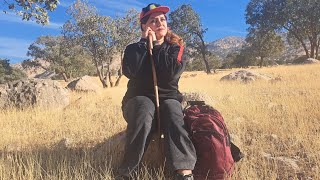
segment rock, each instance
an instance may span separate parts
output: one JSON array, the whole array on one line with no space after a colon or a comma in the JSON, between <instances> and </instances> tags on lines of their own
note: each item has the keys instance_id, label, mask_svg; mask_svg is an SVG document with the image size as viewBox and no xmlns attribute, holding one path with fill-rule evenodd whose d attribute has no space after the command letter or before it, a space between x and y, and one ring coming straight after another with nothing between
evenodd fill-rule
<instances>
[{"instance_id":1,"label":"rock","mask_svg":"<svg viewBox=\"0 0 320 180\"><path fill-rule=\"evenodd\" d=\"M208 104L213 104L214 101L212 97L205 93L199 92L182 92L183 97L182 106L185 107L186 107L187 103L187 101L205 101L207 105Z\"/></svg>"},{"instance_id":2,"label":"rock","mask_svg":"<svg viewBox=\"0 0 320 180\"><path fill-rule=\"evenodd\" d=\"M23 109L24 108L32 106L39 106L45 108L51 107L62 108L69 104L69 93L67 89L61 86L58 82L52 80L30 79L28 80L22 80L11 82L0 88L0 108L14 107Z\"/></svg>"},{"instance_id":3,"label":"rock","mask_svg":"<svg viewBox=\"0 0 320 180\"><path fill-rule=\"evenodd\" d=\"M5 152L20 152L24 149L22 145L19 143L12 143L14 144L10 144L6 145L4 149L5 149Z\"/></svg>"},{"instance_id":4,"label":"rock","mask_svg":"<svg viewBox=\"0 0 320 180\"><path fill-rule=\"evenodd\" d=\"M312 58L309 58L307 59L302 63L307 64L315 64L320 63L320 61L316 59Z\"/></svg>"},{"instance_id":5,"label":"rock","mask_svg":"<svg viewBox=\"0 0 320 180\"><path fill-rule=\"evenodd\" d=\"M67 149L72 147L72 140L69 138L64 138L62 139L56 144L54 148L57 149L62 150Z\"/></svg>"},{"instance_id":6,"label":"rock","mask_svg":"<svg viewBox=\"0 0 320 180\"><path fill-rule=\"evenodd\" d=\"M75 91L90 92L98 92L101 88L100 86L95 83L92 77L88 76L84 76L71 82L67 85L68 88Z\"/></svg>"},{"instance_id":7,"label":"rock","mask_svg":"<svg viewBox=\"0 0 320 180\"><path fill-rule=\"evenodd\" d=\"M126 141L126 132L125 130L118 133L107 139L103 142L99 144L96 145L93 150L94 154L99 157L112 157L111 163L116 166L120 165L121 162L123 158L125 145ZM159 165L163 165L163 162L161 162L161 154L159 149L158 142L157 133L155 133L150 143L148 148L143 157L143 163L147 164L149 168L150 167L159 167Z\"/></svg>"},{"instance_id":8,"label":"rock","mask_svg":"<svg viewBox=\"0 0 320 180\"><path fill-rule=\"evenodd\" d=\"M8 94L7 92L8 86L4 85L0 85L0 108L2 108L6 106L8 98Z\"/></svg>"},{"instance_id":9,"label":"rock","mask_svg":"<svg viewBox=\"0 0 320 180\"><path fill-rule=\"evenodd\" d=\"M259 79L263 80L267 80L268 81L272 79L270 76L254 72L245 70L241 70L239 71L238 71L231 73L230 74L225 76L220 79L220 81L230 81L228 80L238 81L246 83L253 81L255 81Z\"/></svg>"},{"instance_id":10,"label":"rock","mask_svg":"<svg viewBox=\"0 0 320 180\"><path fill-rule=\"evenodd\" d=\"M232 142L237 146L241 147L243 145L239 136L235 134L230 133L230 138L231 142Z\"/></svg>"},{"instance_id":11,"label":"rock","mask_svg":"<svg viewBox=\"0 0 320 180\"><path fill-rule=\"evenodd\" d=\"M49 62L41 59L37 59L35 60L27 60L22 62L22 63L15 64L11 65L15 68L19 69L24 72L25 72L29 79L30 78L35 78L36 76L45 72L48 71L50 64Z\"/></svg>"},{"instance_id":12,"label":"rock","mask_svg":"<svg viewBox=\"0 0 320 180\"><path fill-rule=\"evenodd\" d=\"M49 71L45 71L45 72L35 75L35 78L44 79L52 79L58 76L55 72Z\"/></svg>"},{"instance_id":13,"label":"rock","mask_svg":"<svg viewBox=\"0 0 320 180\"><path fill-rule=\"evenodd\" d=\"M268 161L272 161L270 162L275 163L276 167L278 168L278 172L289 172L295 174L301 171L300 167L298 165L298 160L292 158L281 156L276 157L272 157L272 155L264 152L261 153L261 155Z\"/></svg>"}]
</instances>

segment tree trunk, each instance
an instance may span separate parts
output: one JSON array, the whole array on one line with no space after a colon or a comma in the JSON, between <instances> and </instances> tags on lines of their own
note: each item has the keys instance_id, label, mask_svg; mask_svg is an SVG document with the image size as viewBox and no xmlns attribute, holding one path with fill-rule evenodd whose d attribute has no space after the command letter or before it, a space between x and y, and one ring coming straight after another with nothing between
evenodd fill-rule
<instances>
[{"instance_id":1,"label":"tree trunk","mask_svg":"<svg viewBox=\"0 0 320 180\"><path fill-rule=\"evenodd\" d=\"M108 88L107 81L107 80L106 76L102 76L101 71L100 73L100 69L99 71L98 75L99 73L99 78L103 86L103 88Z\"/></svg>"},{"instance_id":2,"label":"tree trunk","mask_svg":"<svg viewBox=\"0 0 320 180\"><path fill-rule=\"evenodd\" d=\"M116 81L115 86L118 86L120 82L120 80L123 74L122 71L123 57L124 52L122 50L121 53L121 62L120 67L118 71L118 77Z\"/></svg>"},{"instance_id":3,"label":"tree trunk","mask_svg":"<svg viewBox=\"0 0 320 180\"><path fill-rule=\"evenodd\" d=\"M96 70L99 77L99 79L101 82L103 86L103 88L107 88L108 87L107 83L106 79L107 80L105 76L104 77L101 71L98 66L98 63L95 57L94 60L93 60L95 64Z\"/></svg>"},{"instance_id":4,"label":"tree trunk","mask_svg":"<svg viewBox=\"0 0 320 180\"><path fill-rule=\"evenodd\" d=\"M203 60L205 64L206 72L207 74L211 74L211 70L210 69L209 64L206 58L205 53L202 53Z\"/></svg>"},{"instance_id":5,"label":"tree trunk","mask_svg":"<svg viewBox=\"0 0 320 180\"><path fill-rule=\"evenodd\" d=\"M68 79L65 72L61 73L65 82L68 82Z\"/></svg>"},{"instance_id":6,"label":"tree trunk","mask_svg":"<svg viewBox=\"0 0 320 180\"><path fill-rule=\"evenodd\" d=\"M211 70L210 69L209 64L206 58L206 46L202 36L200 33L196 33L200 39L201 41L201 46L203 47L200 47L202 56L203 58L203 60L205 64L206 73L209 74L211 74Z\"/></svg>"},{"instance_id":7,"label":"tree trunk","mask_svg":"<svg viewBox=\"0 0 320 180\"><path fill-rule=\"evenodd\" d=\"M108 73L109 80L110 86L111 87L115 86L114 85L113 81L112 80L112 75L110 71Z\"/></svg>"},{"instance_id":8,"label":"tree trunk","mask_svg":"<svg viewBox=\"0 0 320 180\"><path fill-rule=\"evenodd\" d=\"M259 66L261 69L264 61L264 57L261 57L260 64L259 62Z\"/></svg>"},{"instance_id":9,"label":"tree trunk","mask_svg":"<svg viewBox=\"0 0 320 180\"><path fill-rule=\"evenodd\" d=\"M320 58L319 57L319 53L320 41L320 36L319 39L317 43L316 50L316 59Z\"/></svg>"},{"instance_id":10,"label":"tree trunk","mask_svg":"<svg viewBox=\"0 0 320 180\"><path fill-rule=\"evenodd\" d=\"M314 37L309 37L310 45L311 48L310 53L310 58L315 58L315 51L317 44L317 39L314 39Z\"/></svg>"},{"instance_id":11,"label":"tree trunk","mask_svg":"<svg viewBox=\"0 0 320 180\"><path fill-rule=\"evenodd\" d=\"M121 65L118 71L118 77L116 81L115 86L118 86L120 82L120 80L122 76L122 67Z\"/></svg>"},{"instance_id":12,"label":"tree trunk","mask_svg":"<svg viewBox=\"0 0 320 180\"><path fill-rule=\"evenodd\" d=\"M284 29L285 29L292 33L294 36L301 44L302 45L308 59L310 56L310 55L306 45L304 42L302 37L298 35L299 34L294 31L289 29L288 27L284 26L283 25Z\"/></svg>"}]
</instances>

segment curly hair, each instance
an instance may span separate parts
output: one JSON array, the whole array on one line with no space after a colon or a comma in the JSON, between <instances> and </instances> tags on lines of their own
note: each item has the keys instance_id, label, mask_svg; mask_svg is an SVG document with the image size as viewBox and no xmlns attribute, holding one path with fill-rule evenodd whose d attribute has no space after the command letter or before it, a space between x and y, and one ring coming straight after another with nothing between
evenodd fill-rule
<instances>
[{"instance_id":1,"label":"curly hair","mask_svg":"<svg viewBox=\"0 0 320 180\"><path fill-rule=\"evenodd\" d=\"M185 44L182 38L181 37L170 30L169 29L165 37L165 40L171 44L176 44L174 43L181 45L179 46L184 46Z\"/></svg>"}]
</instances>

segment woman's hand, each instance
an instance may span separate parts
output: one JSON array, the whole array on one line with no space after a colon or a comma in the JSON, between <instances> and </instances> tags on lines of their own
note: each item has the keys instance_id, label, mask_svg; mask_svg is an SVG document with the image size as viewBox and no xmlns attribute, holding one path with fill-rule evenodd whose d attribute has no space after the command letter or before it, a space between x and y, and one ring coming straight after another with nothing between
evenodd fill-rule
<instances>
[{"instance_id":1,"label":"woman's hand","mask_svg":"<svg viewBox=\"0 0 320 180\"><path fill-rule=\"evenodd\" d=\"M142 38L143 38L147 39L149 36L150 34L152 37L152 41L157 41L155 33L150 27L147 27L145 31L142 32Z\"/></svg>"}]
</instances>

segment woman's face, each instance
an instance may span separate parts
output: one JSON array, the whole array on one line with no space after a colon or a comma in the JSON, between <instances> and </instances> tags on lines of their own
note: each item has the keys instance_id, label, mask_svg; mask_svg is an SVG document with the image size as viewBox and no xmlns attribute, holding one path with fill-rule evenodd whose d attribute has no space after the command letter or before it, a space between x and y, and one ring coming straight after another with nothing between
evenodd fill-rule
<instances>
[{"instance_id":1,"label":"woman's face","mask_svg":"<svg viewBox=\"0 0 320 180\"><path fill-rule=\"evenodd\" d=\"M165 15L161 12L156 12L151 14L146 24L143 24L143 28L145 31L146 27L149 27L155 32L157 39L161 39L162 38L166 35L168 30L167 27L167 21Z\"/></svg>"}]
</instances>

